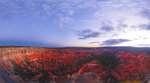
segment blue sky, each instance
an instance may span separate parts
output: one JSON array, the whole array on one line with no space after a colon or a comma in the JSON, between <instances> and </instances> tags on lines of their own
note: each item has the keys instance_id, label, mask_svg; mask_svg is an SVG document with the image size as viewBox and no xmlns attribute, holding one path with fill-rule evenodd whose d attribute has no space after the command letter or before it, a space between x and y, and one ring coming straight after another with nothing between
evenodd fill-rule
<instances>
[{"instance_id":1,"label":"blue sky","mask_svg":"<svg viewBox=\"0 0 150 83\"><path fill-rule=\"evenodd\" d=\"M10 45L23 46L34 46L39 47L37 46L48 47L58 47L79 46L91 47L110 46L124 46L149 47L150 45L150 1L148 0L0 0L0 46Z\"/></svg>"}]
</instances>

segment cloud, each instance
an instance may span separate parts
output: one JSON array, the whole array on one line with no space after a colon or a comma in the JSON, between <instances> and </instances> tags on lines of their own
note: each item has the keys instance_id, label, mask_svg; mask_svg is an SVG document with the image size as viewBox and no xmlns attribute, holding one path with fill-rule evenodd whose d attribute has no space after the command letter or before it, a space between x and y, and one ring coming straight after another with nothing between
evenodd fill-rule
<instances>
[{"instance_id":1,"label":"cloud","mask_svg":"<svg viewBox=\"0 0 150 83\"><path fill-rule=\"evenodd\" d=\"M78 5L79 8L88 8L88 7L92 8L96 8L96 2L97 4L98 0L89 0L83 1L85 0L79 0L82 1L82 3L80 2Z\"/></svg>"},{"instance_id":2,"label":"cloud","mask_svg":"<svg viewBox=\"0 0 150 83\"><path fill-rule=\"evenodd\" d=\"M130 41L132 40L124 39L108 39L110 40L103 41L103 43L99 45L114 45L119 44L125 42Z\"/></svg>"},{"instance_id":3,"label":"cloud","mask_svg":"<svg viewBox=\"0 0 150 83\"><path fill-rule=\"evenodd\" d=\"M68 23L72 21L72 18L70 17L60 17L60 22L64 23Z\"/></svg>"},{"instance_id":4,"label":"cloud","mask_svg":"<svg viewBox=\"0 0 150 83\"><path fill-rule=\"evenodd\" d=\"M142 14L142 16L147 18L150 19L150 10L146 9L145 9L141 12Z\"/></svg>"},{"instance_id":5,"label":"cloud","mask_svg":"<svg viewBox=\"0 0 150 83\"><path fill-rule=\"evenodd\" d=\"M91 8L96 6L96 4L97 0L87 0L89 1L81 0L12 0L14 1L8 0L0 0L0 8L1 12L3 9L3 13L0 13L0 15L5 14L11 12L15 12L19 14L19 13L24 14L28 16L33 16L37 18L38 16L39 18L48 17L53 15L57 15L59 16L60 14L64 16L67 14L69 15L73 15L77 10L84 9L90 7L91 7Z\"/></svg>"},{"instance_id":6,"label":"cloud","mask_svg":"<svg viewBox=\"0 0 150 83\"><path fill-rule=\"evenodd\" d=\"M100 34L100 32L89 30L91 29L87 29L80 31L76 31L76 33L79 38L77 39L85 39L98 37Z\"/></svg>"},{"instance_id":7,"label":"cloud","mask_svg":"<svg viewBox=\"0 0 150 83\"><path fill-rule=\"evenodd\" d=\"M150 44L138 44L135 46L140 46L147 47L148 46L149 48Z\"/></svg>"},{"instance_id":8,"label":"cloud","mask_svg":"<svg viewBox=\"0 0 150 83\"><path fill-rule=\"evenodd\" d=\"M146 24L147 20L148 22L147 18L143 18L141 12L146 9L150 9L149 8L147 3L149 3L148 0L138 1L140 0L116 0L118 1L114 0L106 0L105 2L99 1L99 3L97 3L99 7L99 10L96 11L94 15L98 20L99 18L98 22L103 21L108 21L112 22L113 26L117 27L115 28L119 27L123 28L128 26L128 27L132 26L136 26L140 24ZM146 10L143 14L145 14L146 17L150 17L150 13ZM120 25L119 22L121 21L124 25ZM145 21L140 21L143 20Z\"/></svg>"},{"instance_id":9,"label":"cloud","mask_svg":"<svg viewBox=\"0 0 150 83\"><path fill-rule=\"evenodd\" d=\"M67 14L69 15L73 15L74 14L74 10L71 9L70 11L69 9Z\"/></svg>"},{"instance_id":10,"label":"cloud","mask_svg":"<svg viewBox=\"0 0 150 83\"><path fill-rule=\"evenodd\" d=\"M65 24L70 23L72 22L72 18L70 17L60 17L59 22L59 27L62 27L60 28L64 27Z\"/></svg>"},{"instance_id":11,"label":"cloud","mask_svg":"<svg viewBox=\"0 0 150 83\"><path fill-rule=\"evenodd\" d=\"M97 44L98 43L99 44L101 42L91 42L88 44Z\"/></svg>"},{"instance_id":12,"label":"cloud","mask_svg":"<svg viewBox=\"0 0 150 83\"><path fill-rule=\"evenodd\" d=\"M139 26L141 29L150 30L150 23L148 24L139 25Z\"/></svg>"},{"instance_id":13,"label":"cloud","mask_svg":"<svg viewBox=\"0 0 150 83\"><path fill-rule=\"evenodd\" d=\"M101 30L106 31L112 31L114 29L112 28L114 27L110 26L106 25L108 26L103 26L99 29Z\"/></svg>"},{"instance_id":14,"label":"cloud","mask_svg":"<svg viewBox=\"0 0 150 83\"><path fill-rule=\"evenodd\" d=\"M11 14L19 14L29 16L33 16L34 18L38 18L43 19L41 18L47 19L51 17L52 16L56 16L56 20L58 17L58 21L61 16L65 17L72 16L82 9L87 9L85 8L93 9L92 12L95 15L90 17L92 17L96 16L97 17L101 17L97 19L108 20L115 22L117 20L129 18L130 15L135 15L139 16L140 15L136 13L138 13L145 9L146 10L142 12L147 16L149 16L149 12L147 11L149 7L145 4L146 2L149 3L149 1L147 0L140 1L136 0L124 0L126 1L118 0L116 3L116 0L12 0L14 1L8 0L0 0L0 10L4 12L0 12L0 16L2 16L6 17L11 15L14 16L16 16ZM8 15L9 13L10 15Z\"/></svg>"},{"instance_id":15,"label":"cloud","mask_svg":"<svg viewBox=\"0 0 150 83\"><path fill-rule=\"evenodd\" d=\"M31 17L35 19L50 20L57 20L60 27L62 27L66 24L64 23L71 23L69 22L73 19L72 17L74 14L82 9L91 8L95 8L97 0L66 0L12 0L0 0L0 18L4 18L2 19L9 18L10 20L10 16L12 18L16 16L21 16Z\"/></svg>"},{"instance_id":16,"label":"cloud","mask_svg":"<svg viewBox=\"0 0 150 83\"><path fill-rule=\"evenodd\" d=\"M46 31L58 31L60 30L55 29L54 25L59 25L57 26L64 27L74 27L70 29L75 29L75 27L80 30L75 32L78 37L78 39L85 39L94 38L94 41L99 41L98 37L101 37L100 43L101 41L106 40L102 44L116 44L120 42L125 42L125 40L120 40L120 38L129 39L133 39L138 37L139 35L144 36L149 36L148 31L145 35L146 30L150 30L150 1L148 0L141 0L143 1L137 0L0 0L0 17L2 17L10 19L10 17L15 16L17 17L16 20L19 18L19 20L23 19L27 17L27 19L31 17L31 20L33 20L33 23L28 27L34 27L35 19L36 18L37 18L41 20L36 22L40 22L43 24L42 22L54 24L52 25L46 25L46 27L48 26L52 27L54 26L54 28L44 29ZM66 29L61 32L67 39L66 34L69 35L71 34L67 32L69 28L64 28ZM47 19L48 20L44 21L40 19ZM112 39L112 41L110 38L119 38L117 39ZM83 28L86 30L81 30L81 28ZM95 31L93 30L97 30L100 29L99 31ZM2 18L0 21L4 21ZM58 32L58 33L56 32L56 34L61 34ZM46 33L50 35L52 34L50 33ZM95 42L91 42L92 45ZM21 21L24 22L26 19ZM18 27L21 24L19 23ZM111 40L107 40L105 39L109 39ZM75 36L70 36L73 37ZM140 25L140 29L139 28Z\"/></svg>"},{"instance_id":17,"label":"cloud","mask_svg":"<svg viewBox=\"0 0 150 83\"><path fill-rule=\"evenodd\" d=\"M121 28L119 27L124 28L128 27L128 25L121 22L119 22L118 28Z\"/></svg>"}]
</instances>

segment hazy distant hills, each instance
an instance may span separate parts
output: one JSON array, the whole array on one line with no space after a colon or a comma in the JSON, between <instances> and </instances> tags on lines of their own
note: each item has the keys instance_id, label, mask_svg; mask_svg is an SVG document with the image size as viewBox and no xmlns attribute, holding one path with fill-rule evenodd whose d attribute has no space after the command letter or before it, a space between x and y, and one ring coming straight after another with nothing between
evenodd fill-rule
<instances>
[{"instance_id":1,"label":"hazy distant hills","mask_svg":"<svg viewBox=\"0 0 150 83\"><path fill-rule=\"evenodd\" d=\"M137 52L144 52L150 54L150 47L125 47L121 46L123 47L65 47L63 48L70 49L68 48L81 49L114 49L112 50L116 49L114 50L124 51Z\"/></svg>"},{"instance_id":2,"label":"hazy distant hills","mask_svg":"<svg viewBox=\"0 0 150 83\"><path fill-rule=\"evenodd\" d=\"M141 52L150 53L150 47L100 47L96 49L115 49L120 51L124 51L137 52Z\"/></svg>"},{"instance_id":3,"label":"hazy distant hills","mask_svg":"<svg viewBox=\"0 0 150 83\"><path fill-rule=\"evenodd\" d=\"M55 49L71 49L69 48L76 49L90 49L88 50L93 49L111 49L115 50L124 51L137 52L142 52L149 53L150 55L150 47L135 47L125 46L121 46L119 47L55 47ZM7 47L30 47L28 46L0 46L0 48ZM46 47L42 47L44 48L51 49L51 46L50 48ZM36 48L35 46L34 48ZM52 48L54 48L53 46Z\"/></svg>"}]
</instances>

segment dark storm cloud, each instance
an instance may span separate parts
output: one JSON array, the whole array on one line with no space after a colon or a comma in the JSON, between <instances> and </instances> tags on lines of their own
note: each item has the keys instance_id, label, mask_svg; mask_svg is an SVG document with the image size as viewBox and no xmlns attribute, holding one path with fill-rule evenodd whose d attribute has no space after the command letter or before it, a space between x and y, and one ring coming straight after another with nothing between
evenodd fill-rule
<instances>
[{"instance_id":1,"label":"dark storm cloud","mask_svg":"<svg viewBox=\"0 0 150 83\"><path fill-rule=\"evenodd\" d=\"M111 26L103 26L99 29L105 31L112 31L113 29L113 27Z\"/></svg>"},{"instance_id":2,"label":"dark storm cloud","mask_svg":"<svg viewBox=\"0 0 150 83\"><path fill-rule=\"evenodd\" d=\"M108 39L110 40L103 41L103 43L99 45L114 45L119 44L124 42L131 41L127 39Z\"/></svg>"},{"instance_id":3,"label":"dark storm cloud","mask_svg":"<svg viewBox=\"0 0 150 83\"><path fill-rule=\"evenodd\" d=\"M93 38L98 37L100 34L100 32L89 30L91 29L85 29L87 30L77 31L76 33L79 38L77 39L82 39Z\"/></svg>"}]
</instances>

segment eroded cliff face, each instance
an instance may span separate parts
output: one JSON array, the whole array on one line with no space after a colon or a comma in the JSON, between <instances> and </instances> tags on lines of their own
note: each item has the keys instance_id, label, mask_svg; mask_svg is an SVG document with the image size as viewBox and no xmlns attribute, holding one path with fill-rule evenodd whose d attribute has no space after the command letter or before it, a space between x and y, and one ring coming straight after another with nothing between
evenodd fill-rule
<instances>
[{"instance_id":1,"label":"eroded cliff face","mask_svg":"<svg viewBox=\"0 0 150 83\"><path fill-rule=\"evenodd\" d=\"M39 53L44 51L45 50L44 48L32 47L2 47L4 48L0 48L0 67L2 71L2 72L6 73L6 76L9 75L8 78L9 80L9 78L15 81L15 82L19 82L18 83L22 80L19 76L15 75L14 74L14 66L12 62L12 61L16 60L16 58L24 59L22 58L25 57L29 55ZM3 80L5 77L4 77L0 79L2 83L4 82L5 83L7 79Z\"/></svg>"},{"instance_id":2,"label":"eroded cliff face","mask_svg":"<svg viewBox=\"0 0 150 83\"><path fill-rule=\"evenodd\" d=\"M14 73L17 72L15 71L16 65L14 65L14 61L16 64L19 58L20 61L24 61L24 58L29 56L30 55L34 54L34 55L38 54L37 55L46 51L47 49L43 48L31 47L3 47L5 48L0 48L0 68L5 75L6 76L0 76L0 83L11 83L9 82L16 83L42 83L37 80L28 80L24 79L20 76ZM57 53L56 49L50 49L49 49L50 50L49 52L51 55L51 52L55 55L54 56L56 55L57 57ZM73 83L75 80L70 79L72 80L68 80L62 83ZM75 83L82 83L78 81L81 81L79 80ZM71 51L67 52L66 54L69 54L69 52L73 52ZM50 81L49 83L53 82L54 83L56 82ZM65 55L65 54L61 54L60 52L61 55ZM23 64L26 63L25 61ZM66 52L65 50L64 53ZM53 50L52 52L51 50Z\"/></svg>"},{"instance_id":3,"label":"eroded cliff face","mask_svg":"<svg viewBox=\"0 0 150 83\"><path fill-rule=\"evenodd\" d=\"M104 69L104 65L106 66L108 65L102 64L100 63L101 59L97 56L102 56L105 52L112 53L116 52L114 53L117 55L113 55L115 60L118 57L122 57L121 62L126 62L126 63L122 63L122 65L126 66L125 70L129 72L134 72L133 70L129 70L134 68L137 71L141 70L140 76L145 74L148 76L142 76L141 80L139 81L134 82L132 83L137 83L146 78L146 80L149 79L149 74L147 75L149 71L149 62L150 60L147 55L143 54L144 53L121 52L117 52L113 50L107 50L103 49L99 50L95 49L66 49L50 49L34 47L2 47L4 48L0 48L0 83L105 83L107 82L102 82L107 75L105 71L106 68L111 68L109 67L105 67ZM121 65L120 66L116 66L117 68L115 69L122 69L120 70L113 70L117 73L122 71L123 69ZM110 61L114 58L110 58L110 60L106 57L105 61L110 63L110 67L112 63ZM126 65L124 65L128 62L131 63ZM113 73L114 77L116 75L113 71ZM131 65L130 64L134 67L127 67ZM123 75L127 72L122 72ZM112 82L114 83L119 83L121 82ZM118 79L120 79L120 76L118 76ZM107 80L111 81L111 78ZM110 55L112 54L108 54L106 55ZM138 69L135 67L139 67Z\"/></svg>"}]
</instances>

